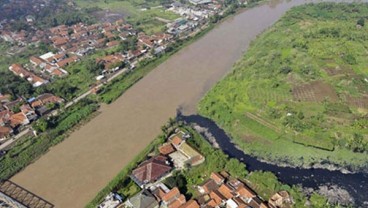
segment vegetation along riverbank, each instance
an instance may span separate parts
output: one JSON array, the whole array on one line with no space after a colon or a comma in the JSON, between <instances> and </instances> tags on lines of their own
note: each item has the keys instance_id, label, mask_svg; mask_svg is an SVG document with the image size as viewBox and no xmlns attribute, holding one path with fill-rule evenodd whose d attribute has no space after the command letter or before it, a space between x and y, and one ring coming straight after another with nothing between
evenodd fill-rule
<instances>
[{"instance_id":1,"label":"vegetation along riverbank","mask_svg":"<svg viewBox=\"0 0 368 208\"><path fill-rule=\"evenodd\" d=\"M315 207L330 207L326 198L316 193L311 194L307 196L302 191L301 187L295 186L290 186L283 184L278 181L276 176L269 172L264 172L258 171L249 173L246 169L246 166L238 160L233 158L231 159L219 149L214 149L208 141L207 141L191 127L180 122L171 120L166 125L162 127L162 133L143 151L112 180L86 207L96 207L102 202L104 197L110 192L120 195L124 202L141 191L141 188L134 183L131 176L133 170L141 163L157 154L161 153L160 148L165 142L167 138L179 129L191 137L185 141L206 159L203 163L199 165L182 169L174 169L172 175L162 180L163 184L172 188L178 186L180 193L184 194L186 199L199 197L200 195L196 187L200 184L205 184L207 178L214 172L227 171L233 178L237 178L244 182L255 191L262 200L267 200L274 194L280 191L286 191L292 196L295 207L301 207L308 203Z\"/></svg>"},{"instance_id":2,"label":"vegetation along riverbank","mask_svg":"<svg viewBox=\"0 0 368 208\"><path fill-rule=\"evenodd\" d=\"M300 166L328 163L353 170L367 170L368 130L367 116L368 108L368 87L366 49L367 43L367 26L365 26L365 14L368 10L368 4L320 3L301 6L292 9L271 28L261 35L252 44L248 51L241 60L236 63L232 72L212 89L202 100L199 106L200 114L213 119L233 137L235 143L246 152L266 160Z\"/></svg>"}]
</instances>

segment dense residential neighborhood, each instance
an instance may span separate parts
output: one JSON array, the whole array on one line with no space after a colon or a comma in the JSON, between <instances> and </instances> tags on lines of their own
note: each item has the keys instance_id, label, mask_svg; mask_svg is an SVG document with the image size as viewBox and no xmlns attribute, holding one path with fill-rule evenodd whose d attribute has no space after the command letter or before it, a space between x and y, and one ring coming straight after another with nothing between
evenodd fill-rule
<instances>
[{"instance_id":1,"label":"dense residential neighborhood","mask_svg":"<svg viewBox=\"0 0 368 208\"><path fill-rule=\"evenodd\" d=\"M35 121L39 118L46 115L61 105L65 101L61 98L56 96L49 93L45 93L37 97L30 98L26 100L20 97L13 101L10 101L10 95L4 95L0 94L0 140L1 142L5 141L15 134L26 128L30 124Z\"/></svg>"},{"instance_id":2,"label":"dense residential neighborhood","mask_svg":"<svg viewBox=\"0 0 368 208\"><path fill-rule=\"evenodd\" d=\"M8 69L16 76L30 83L33 88L38 88L42 86L51 85L59 79L64 79L70 74L69 67L94 55L97 51L115 49L113 53L105 53L94 58L94 67L98 69L95 80L91 80L91 93L99 92L100 83L104 83L107 78L134 69L140 61L151 59L164 53L178 40L192 36L202 30L211 17L224 11L221 2L213 1L197 1L184 4L179 2L174 2L165 6L167 11L175 13L182 17L168 22L165 31L148 35L136 29L124 19L119 19L112 22L108 22L89 24L81 22L70 25L59 25L42 30L34 26L36 20L31 15L27 16L28 30L15 31L8 27L8 23L5 19L1 25L0 38L20 48L32 45L47 44L51 46L51 50L44 54L32 54L24 64L16 63L11 64ZM58 108L65 98L51 98L46 102L57 104L52 106L52 109L47 109L47 104L35 106L35 98L25 98L23 94L16 94L15 96L3 95L1 101L4 108L0 108L3 122L0 128L1 136L3 141L15 135L38 118ZM200 159L184 153L177 145L178 150L170 155L180 161L180 158L188 158L194 161ZM38 10L52 3L48 2L44 5L35 0L36 4L42 6L33 8ZM22 110L18 112L5 106L16 105ZM182 167L184 163L175 162L176 167ZM33 117L29 119L24 115L34 113ZM41 94L35 95L41 98L46 96ZM69 107L73 103L69 102L65 107ZM122 68L126 69L118 73ZM78 96L72 100L78 100ZM29 110L24 106L30 106ZM187 148L185 143L183 149Z\"/></svg>"},{"instance_id":3,"label":"dense residential neighborhood","mask_svg":"<svg viewBox=\"0 0 368 208\"><path fill-rule=\"evenodd\" d=\"M188 144L186 140L192 138L189 134L177 128L176 132L168 137L166 142L159 146L159 154L152 156L138 165L131 173L130 177L141 190L134 195L128 198L117 193L110 193L99 206L99 208L113 208L117 207L132 208L201 208L217 208L221 207L232 208L282 208L291 207L294 202L292 198L287 191L281 191L276 193L267 201L265 201L243 181L230 175L227 171L216 172L212 172L209 177L201 184L196 184L196 195L193 197L188 197L181 193L179 187L168 187L167 179L174 175L203 163L206 159L199 152Z\"/></svg>"}]
</instances>

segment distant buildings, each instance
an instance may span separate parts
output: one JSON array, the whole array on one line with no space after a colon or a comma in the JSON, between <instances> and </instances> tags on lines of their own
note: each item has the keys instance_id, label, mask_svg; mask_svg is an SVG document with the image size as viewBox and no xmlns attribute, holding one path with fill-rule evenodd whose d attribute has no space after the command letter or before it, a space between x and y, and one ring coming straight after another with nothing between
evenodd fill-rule
<instances>
[{"instance_id":1,"label":"distant buildings","mask_svg":"<svg viewBox=\"0 0 368 208\"><path fill-rule=\"evenodd\" d=\"M64 100L54 95L49 93L45 93L35 98L28 99L27 101L21 98L11 101L10 96L0 94L0 140L4 140L9 138L13 133L18 131L22 129L40 117L48 113L64 102Z\"/></svg>"},{"instance_id":2,"label":"distant buildings","mask_svg":"<svg viewBox=\"0 0 368 208\"><path fill-rule=\"evenodd\" d=\"M13 72L16 75L20 77L25 79L32 84L33 87L38 87L40 86L48 83L48 81L23 68L23 66L19 64L12 64L9 68L9 70Z\"/></svg>"}]
</instances>

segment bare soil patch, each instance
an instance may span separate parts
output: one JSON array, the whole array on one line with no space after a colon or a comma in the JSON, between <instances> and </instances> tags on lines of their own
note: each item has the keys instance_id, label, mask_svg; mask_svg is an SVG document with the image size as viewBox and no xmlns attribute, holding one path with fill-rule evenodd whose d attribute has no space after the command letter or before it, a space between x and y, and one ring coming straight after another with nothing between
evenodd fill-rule
<instances>
[{"instance_id":1,"label":"bare soil patch","mask_svg":"<svg viewBox=\"0 0 368 208\"><path fill-rule=\"evenodd\" d=\"M349 96L347 97L347 101L350 106L355 106L353 107L368 109L368 95L365 95L365 96L358 98L353 97Z\"/></svg>"},{"instance_id":2,"label":"bare soil patch","mask_svg":"<svg viewBox=\"0 0 368 208\"><path fill-rule=\"evenodd\" d=\"M294 87L292 91L293 96L296 101L317 102L321 102L327 99L331 101L336 101L338 100L338 96L335 90L328 84L321 81L315 81L309 83Z\"/></svg>"}]
</instances>

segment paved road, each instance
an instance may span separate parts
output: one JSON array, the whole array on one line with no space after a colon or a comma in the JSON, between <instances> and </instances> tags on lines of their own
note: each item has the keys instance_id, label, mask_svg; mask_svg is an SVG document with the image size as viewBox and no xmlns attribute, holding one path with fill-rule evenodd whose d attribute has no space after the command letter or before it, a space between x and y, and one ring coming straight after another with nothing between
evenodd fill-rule
<instances>
[{"instance_id":1,"label":"paved road","mask_svg":"<svg viewBox=\"0 0 368 208\"><path fill-rule=\"evenodd\" d=\"M28 128L27 128L16 135L1 145L0 146L0 150L6 150L6 148L15 142L20 138L28 133L29 133L30 129Z\"/></svg>"},{"instance_id":2,"label":"paved road","mask_svg":"<svg viewBox=\"0 0 368 208\"><path fill-rule=\"evenodd\" d=\"M78 102L82 99L85 98L92 93L91 90L88 90L88 91L79 96L75 98L71 101L69 102L65 105L65 109L70 107L74 104ZM109 78L108 78L106 82L110 82L117 77L124 73L128 71L130 69L125 68L119 71L115 74ZM103 86L103 85L104 84L100 84L95 87L99 88Z\"/></svg>"}]
</instances>

